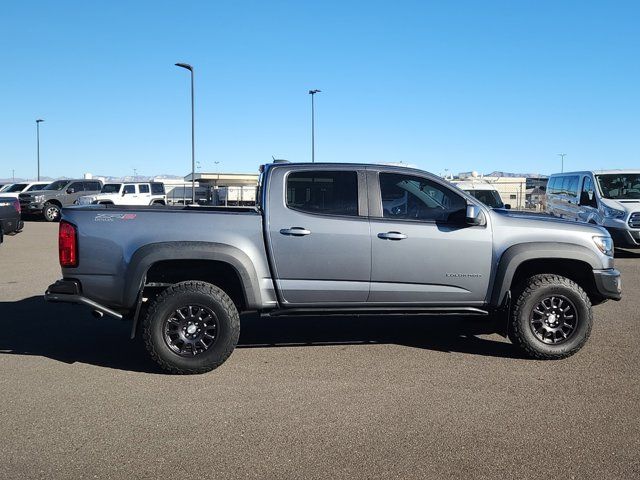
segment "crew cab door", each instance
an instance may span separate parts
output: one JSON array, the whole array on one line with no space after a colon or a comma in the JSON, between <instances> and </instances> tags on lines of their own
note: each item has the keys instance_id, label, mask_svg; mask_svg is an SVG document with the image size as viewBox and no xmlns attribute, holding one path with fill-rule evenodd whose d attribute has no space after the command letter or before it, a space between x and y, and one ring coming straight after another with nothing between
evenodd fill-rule
<instances>
[{"instance_id":1,"label":"crew cab door","mask_svg":"<svg viewBox=\"0 0 640 480\"><path fill-rule=\"evenodd\" d=\"M365 172L349 167L316 167L311 165L299 167L272 167L268 175L265 225L269 253L274 277L280 300L286 306L365 304L368 296L371 267L371 243L367 212Z\"/></svg>"},{"instance_id":2,"label":"crew cab door","mask_svg":"<svg viewBox=\"0 0 640 480\"><path fill-rule=\"evenodd\" d=\"M483 304L488 290L492 261L492 235L490 225L470 226L465 223L466 199L440 180L434 177L395 172L376 171L370 170L367 177L370 193L369 203L372 249L372 268L369 304L394 305L426 305L477 306Z\"/></svg>"}]
</instances>

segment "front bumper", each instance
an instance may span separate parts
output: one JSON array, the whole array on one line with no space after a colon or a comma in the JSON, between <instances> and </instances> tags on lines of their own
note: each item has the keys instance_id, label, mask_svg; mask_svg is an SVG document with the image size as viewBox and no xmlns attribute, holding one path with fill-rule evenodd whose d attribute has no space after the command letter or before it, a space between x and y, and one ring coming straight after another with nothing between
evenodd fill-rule
<instances>
[{"instance_id":1,"label":"front bumper","mask_svg":"<svg viewBox=\"0 0 640 480\"><path fill-rule=\"evenodd\" d=\"M608 269L604 270L593 270L596 289L603 298L616 300L620 300L622 295L621 286L622 288L620 272L615 269Z\"/></svg>"},{"instance_id":2,"label":"front bumper","mask_svg":"<svg viewBox=\"0 0 640 480\"><path fill-rule=\"evenodd\" d=\"M38 203L22 202L21 200L20 204L22 213L25 214L34 214L41 213L43 209L43 205L42 203Z\"/></svg>"},{"instance_id":3,"label":"front bumper","mask_svg":"<svg viewBox=\"0 0 640 480\"><path fill-rule=\"evenodd\" d=\"M48 287L44 295L46 301L54 303L70 303L87 305L93 309L118 319L122 319L123 315L82 295L80 282L76 280L71 280L63 279L57 281Z\"/></svg>"},{"instance_id":4,"label":"front bumper","mask_svg":"<svg viewBox=\"0 0 640 480\"><path fill-rule=\"evenodd\" d=\"M609 227L605 226L606 229L610 234L614 242L614 247L636 248L640 248L640 230L632 230L624 228Z\"/></svg>"}]
</instances>

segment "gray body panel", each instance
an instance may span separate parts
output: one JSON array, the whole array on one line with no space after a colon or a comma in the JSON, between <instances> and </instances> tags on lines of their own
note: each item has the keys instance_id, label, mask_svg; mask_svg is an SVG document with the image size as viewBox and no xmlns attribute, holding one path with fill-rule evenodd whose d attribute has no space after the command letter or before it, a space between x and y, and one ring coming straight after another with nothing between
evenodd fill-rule
<instances>
[{"instance_id":1,"label":"gray body panel","mask_svg":"<svg viewBox=\"0 0 640 480\"><path fill-rule=\"evenodd\" d=\"M85 297L120 310L132 310L148 268L155 262L165 260L217 260L230 264L240 275L248 308L265 312L290 308L386 307L391 308L442 307L495 307L503 302L516 268L521 262L537 258L568 258L584 261L595 271L613 269L613 259L601 253L594 245L592 237L609 235L601 227L515 212L492 210L437 177L418 170L388 166L337 164L273 164L265 168L260 189L258 209L237 209L185 207L116 207L94 206L63 209L63 219L78 226L79 267L62 269L65 279L79 279ZM485 220L483 225L452 224L383 218L377 174L381 171L423 177L451 190L481 211ZM286 179L289 172L300 170L342 170L358 172L358 216L342 216L308 213L289 208L286 203ZM400 232L407 237L400 240L380 239L378 233ZM299 236L280 233L293 228L304 229L307 233Z\"/></svg>"}]
</instances>

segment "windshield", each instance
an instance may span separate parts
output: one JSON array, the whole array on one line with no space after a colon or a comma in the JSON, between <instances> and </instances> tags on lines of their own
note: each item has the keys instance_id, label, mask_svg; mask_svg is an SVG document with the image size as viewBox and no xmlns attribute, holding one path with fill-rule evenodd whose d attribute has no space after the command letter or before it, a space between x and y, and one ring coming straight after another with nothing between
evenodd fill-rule
<instances>
[{"instance_id":1,"label":"windshield","mask_svg":"<svg viewBox=\"0 0 640 480\"><path fill-rule=\"evenodd\" d=\"M44 190L48 190L59 191L63 189L66 186L68 182L67 180L57 180L59 181L55 181L44 188L42 189Z\"/></svg>"},{"instance_id":2,"label":"windshield","mask_svg":"<svg viewBox=\"0 0 640 480\"><path fill-rule=\"evenodd\" d=\"M105 184L102 188L101 193L118 193L121 187L121 184Z\"/></svg>"},{"instance_id":3,"label":"windshield","mask_svg":"<svg viewBox=\"0 0 640 480\"><path fill-rule=\"evenodd\" d=\"M608 174L596 175L596 179L601 193L604 198L616 200L625 199L640 199L640 173L618 173L614 174Z\"/></svg>"},{"instance_id":4,"label":"windshield","mask_svg":"<svg viewBox=\"0 0 640 480\"><path fill-rule=\"evenodd\" d=\"M37 185L33 185L26 190L28 191L35 191L44 189L47 185L48 184L35 184Z\"/></svg>"},{"instance_id":5,"label":"windshield","mask_svg":"<svg viewBox=\"0 0 640 480\"><path fill-rule=\"evenodd\" d=\"M20 183L18 184L14 184L5 190L4 191L8 193L11 192L21 192L27 185L28 184Z\"/></svg>"},{"instance_id":6,"label":"windshield","mask_svg":"<svg viewBox=\"0 0 640 480\"><path fill-rule=\"evenodd\" d=\"M504 204L501 199L497 191L493 190L466 190L466 192L472 196L486 205L492 208L504 208Z\"/></svg>"}]
</instances>

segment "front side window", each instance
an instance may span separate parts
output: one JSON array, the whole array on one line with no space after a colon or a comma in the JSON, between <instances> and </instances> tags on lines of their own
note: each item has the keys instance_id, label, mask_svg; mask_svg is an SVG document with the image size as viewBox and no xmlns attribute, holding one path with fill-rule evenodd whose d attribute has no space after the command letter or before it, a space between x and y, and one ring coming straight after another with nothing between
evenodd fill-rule
<instances>
[{"instance_id":1,"label":"front side window","mask_svg":"<svg viewBox=\"0 0 640 480\"><path fill-rule=\"evenodd\" d=\"M358 190L357 173L353 171L302 171L289 174L286 183L286 204L290 208L310 213L333 215L339 215L358 216Z\"/></svg>"},{"instance_id":2,"label":"front side window","mask_svg":"<svg viewBox=\"0 0 640 480\"><path fill-rule=\"evenodd\" d=\"M619 173L615 174L605 174L597 175L596 178L601 193L604 198L616 200L625 199L640 199L640 173Z\"/></svg>"},{"instance_id":3,"label":"front side window","mask_svg":"<svg viewBox=\"0 0 640 480\"><path fill-rule=\"evenodd\" d=\"M125 185L123 191L124 194L135 194L135 185Z\"/></svg>"},{"instance_id":4,"label":"front side window","mask_svg":"<svg viewBox=\"0 0 640 480\"><path fill-rule=\"evenodd\" d=\"M28 184L21 183L19 184L14 184L4 191L7 192L22 192L25 188L27 185Z\"/></svg>"},{"instance_id":5,"label":"front side window","mask_svg":"<svg viewBox=\"0 0 640 480\"><path fill-rule=\"evenodd\" d=\"M381 173L379 177L382 200L383 218L406 220L414 220L452 222L464 220L466 205L465 199L444 186L424 178L401 174Z\"/></svg>"},{"instance_id":6,"label":"front side window","mask_svg":"<svg viewBox=\"0 0 640 480\"><path fill-rule=\"evenodd\" d=\"M59 191L61 190L67 185L68 181L66 180L59 180L53 182L44 188L43 190L52 191Z\"/></svg>"},{"instance_id":7,"label":"front side window","mask_svg":"<svg viewBox=\"0 0 640 480\"><path fill-rule=\"evenodd\" d=\"M590 177L585 177L583 184L583 186L580 197L580 204L587 206L597 207L597 201L594 194L593 183Z\"/></svg>"},{"instance_id":8,"label":"front side window","mask_svg":"<svg viewBox=\"0 0 640 480\"><path fill-rule=\"evenodd\" d=\"M75 183L71 183L67 190L72 191L75 193L79 192L84 191L84 186L82 182L73 182Z\"/></svg>"}]
</instances>

